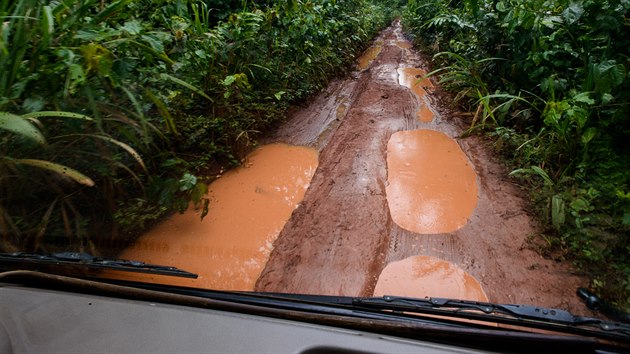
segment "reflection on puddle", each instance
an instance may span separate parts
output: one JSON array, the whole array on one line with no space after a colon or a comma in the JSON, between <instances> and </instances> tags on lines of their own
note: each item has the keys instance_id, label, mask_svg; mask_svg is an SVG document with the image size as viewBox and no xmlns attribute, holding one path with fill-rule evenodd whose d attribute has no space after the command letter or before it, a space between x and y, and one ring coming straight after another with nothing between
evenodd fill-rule
<instances>
[{"instance_id":1,"label":"reflection on puddle","mask_svg":"<svg viewBox=\"0 0 630 354\"><path fill-rule=\"evenodd\" d=\"M358 62L358 66L360 70L364 70L368 68L371 62L378 56L382 49L382 45L376 45L369 48L359 57Z\"/></svg>"},{"instance_id":2,"label":"reflection on puddle","mask_svg":"<svg viewBox=\"0 0 630 354\"><path fill-rule=\"evenodd\" d=\"M408 41L404 40L402 41L396 41L395 44L400 48L405 49L409 49L412 47L412 43Z\"/></svg>"},{"instance_id":3,"label":"reflection on puddle","mask_svg":"<svg viewBox=\"0 0 630 354\"><path fill-rule=\"evenodd\" d=\"M426 74L426 72L420 69L414 68L398 68L399 80L399 84L409 88L420 99L427 93L425 89L427 87L434 87L428 78L421 80ZM421 108L417 113L417 118L423 122L432 122L434 114L426 106L426 104L422 104Z\"/></svg>"},{"instance_id":4,"label":"reflection on puddle","mask_svg":"<svg viewBox=\"0 0 630 354\"><path fill-rule=\"evenodd\" d=\"M434 119L434 114L426 104L422 104L416 115L418 119L422 122L430 122Z\"/></svg>"},{"instance_id":5,"label":"reflection on puddle","mask_svg":"<svg viewBox=\"0 0 630 354\"><path fill-rule=\"evenodd\" d=\"M267 261L274 241L303 197L318 164L318 155L315 149L278 144L272 144L261 147L250 155L246 166L230 171L210 185L208 195L211 199L207 216L201 221L198 213L190 210L183 214L177 214L150 231L139 239L134 246L124 251L119 258L140 260L150 263L174 266L198 274L198 279L189 279L138 274L127 274L115 277L133 280L156 281L162 283L223 290L253 290L255 283Z\"/></svg>"},{"instance_id":6,"label":"reflection on puddle","mask_svg":"<svg viewBox=\"0 0 630 354\"><path fill-rule=\"evenodd\" d=\"M341 101L337 107L336 114L336 116L335 116L337 120L342 120L345 115L346 111L348 107L348 102L347 104L348 99L347 97L343 97Z\"/></svg>"},{"instance_id":7,"label":"reflection on puddle","mask_svg":"<svg viewBox=\"0 0 630 354\"><path fill-rule=\"evenodd\" d=\"M414 256L387 265L380 275L374 291L374 296L392 295L418 298L431 297L449 298L466 300L487 302L488 298L477 280L472 276L454 264L430 256Z\"/></svg>"},{"instance_id":8,"label":"reflection on puddle","mask_svg":"<svg viewBox=\"0 0 630 354\"><path fill-rule=\"evenodd\" d=\"M425 234L435 234L455 231L466 224L477 203L477 190L476 175L467 158L455 141L443 133L430 130L399 131L392 135L388 143L387 150L388 185L386 189L387 199L392 218L400 227L413 232Z\"/></svg>"}]
</instances>

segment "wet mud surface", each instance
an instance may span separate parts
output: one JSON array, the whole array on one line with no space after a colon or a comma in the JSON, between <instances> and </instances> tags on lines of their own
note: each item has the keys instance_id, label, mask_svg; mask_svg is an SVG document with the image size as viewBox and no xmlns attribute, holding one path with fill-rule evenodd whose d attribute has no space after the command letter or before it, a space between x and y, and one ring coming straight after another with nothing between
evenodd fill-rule
<instances>
[{"instance_id":1,"label":"wet mud surface","mask_svg":"<svg viewBox=\"0 0 630 354\"><path fill-rule=\"evenodd\" d=\"M318 154L314 149L283 144L270 144L255 150L241 167L228 172L209 186L208 196L210 200L207 216L201 221L200 212L192 209L182 214L176 214L141 237L136 243L121 254L120 258L140 260L149 263L174 266L199 275L197 279L180 278L134 273L115 276L120 279L157 282L165 284L188 286L219 290L252 290L269 256L273 243L306 191L317 166Z\"/></svg>"},{"instance_id":2,"label":"wet mud surface","mask_svg":"<svg viewBox=\"0 0 630 354\"><path fill-rule=\"evenodd\" d=\"M478 137L459 138L463 130L458 118L440 107L449 106L433 96L430 80L422 80L419 86L423 91L413 92L414 79L429 69L403 36L398 23L383 32L376 41L382 48L364 69L359 68L346 78L336 80L326 90L292 114L288 122L267 139L267 143L279 142L313 147L319 151L319 164L303 200L295 210L275 241L268 261L255 285L257 291L363 296L379 295L387 279L422 278L409 272L414 269L430 269L433 263L448 264L441 272L452 275L436 293L452 288L461 293L466 287L460 284L478 282L481 291L472 296L483 294L492 302L526 304L565 309L577 314L590 314L574 293L577 287L586 285L587 280L573 274L570 265L545 259L529 247L528 239L538 233L538 225L529 214L526 195L507 178L508 171ZM435 130L458 146L476 177L476 202L462 225L437 232L414 232L399 226L391 217L388 199L388 143L396 132L414 130ZM427 169L435 169L451 159L443 157L442 161L424 162ZM406 86L400 77L411 71L416 69ZM437 279L428 281L436 286Z\"/></svg>"},{"instance_id":3,"label":"wet mud surface","mask_svg":"<svg viewBox=\"0 0 630 354\"><path fill-rule=\"evenodd\" d=\"M458 299L474 301L488 301L486 294L477 280L456 265L431 256L416 256L389 263L383 270L375 287L374 296L392 295L419 298L434 297Z\"/></svg>"},{"instance_id":4,"label":"wet mud surface","mask_svg":"<svg viewBox=\"0 0 630 354\"><path fill-rule=\"evenodd\" d=\"M455 141L441 132L426 129L422 130L400 131L393 134L388 142L387 153L388 184L386 188L388 205L393 221L403 229L422 234L436 234L456 231L467 223L477 203L477 184L476 175L467 158Z\"/></svg>"}]
</instances>

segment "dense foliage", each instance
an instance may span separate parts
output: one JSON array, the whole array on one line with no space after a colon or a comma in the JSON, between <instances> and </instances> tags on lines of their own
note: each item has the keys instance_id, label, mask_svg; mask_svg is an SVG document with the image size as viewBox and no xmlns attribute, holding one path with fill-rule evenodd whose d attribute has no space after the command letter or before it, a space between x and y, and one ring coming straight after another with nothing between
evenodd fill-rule
<instances>
[{"instance_id":1,"label":"dense foliage","mask_svg":"<svg viewBox=\"0 0 630 354\"><path fill-rule=\"evenodd\" d=\"M434 72L447 88L457 93L456 99L474 113L470 132L479 129L494 136L496 149L510 156L517 168L512 174L523 179L533 190L533 197L549 227L543 236L554 254L572 258L593 276L592 288L621 303L630 303L630 139L629 20L630 0L452 0L409 0L403 22L406 29L426 48L433 52L436 63L445 67Z\"/></svg>"},{"instance_id":2,"label":"dense foliage","mask_svg":"<svg viewBox=\"0 0 630 354\"><path fill-rule=\"evenodd\" d=\"M191 199L203 207L206 185L201 177L226 165L237 164L257 135L281 119L289 103L303 98L323 87L330 77L346 67L379 29L387 23L388 11L377 1L360 0L260 1L142 0L99 1L95 0L0 0L0 250L54 251L49 245L56 244L61 249L94 250L106 242L121 240L169 210L185 209Z\"/></svg>"}]
</instances>

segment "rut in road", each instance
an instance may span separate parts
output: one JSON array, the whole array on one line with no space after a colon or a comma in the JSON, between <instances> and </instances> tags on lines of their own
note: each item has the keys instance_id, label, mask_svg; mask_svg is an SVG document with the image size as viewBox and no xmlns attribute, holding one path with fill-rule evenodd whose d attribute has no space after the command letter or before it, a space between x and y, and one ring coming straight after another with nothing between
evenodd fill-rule
<instances>
[{"instance_id":1,"label":"rut in road","mask_svg":"<svg viewBox=\"0 0 630 354\"><path fill-rule=\"evenodd\" d=\"M410 257L425 256L450 262L477 279L491 302L528 304L566 309L577 314L589 313L575 295L575 289L587 280L572 274L569 266L545 259L528 247L527 239L537 233L537 224L527 212L527 200L521 191L506 178L507 172L479 137L458 138L462 132L461 123L448 112L433 94L419 95L399 83L400 69L413 68L427 69L426 64L403 36L399 22L395 22L376 39L374 46L380 46L381 50L368 67L352 73L348 78L335 81L305 107L292 113L290 120L266 140L315 147L320 150L319 165L301 204L294 212L275 242L270 257L254 289L263 291L357 296L372 296L379 276L387 265ZM428 129L440 132L455 140L470 162L477 175L477 204L465 225L455 231L432 234L420 234L403 229L392 220L386 194L388 180L387 161L387 142L396 131Z\"/></svg>"}]
</instances>

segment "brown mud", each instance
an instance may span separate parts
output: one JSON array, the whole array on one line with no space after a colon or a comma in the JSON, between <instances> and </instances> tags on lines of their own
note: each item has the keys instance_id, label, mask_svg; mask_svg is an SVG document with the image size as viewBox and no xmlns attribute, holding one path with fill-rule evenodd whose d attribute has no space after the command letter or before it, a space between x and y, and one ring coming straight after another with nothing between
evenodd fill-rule
<instances>
[{"instance_id":1,"label":"brown mud","mask_svg":"<svg viewBox=\"0 0 630 354\"><path fill-rule=\"evenodd\" d=\"M374 295L379 276L387 266L410 257L430 257L452 264L478 281L491 302L525 304L565 309L577 314L589 314L575 294L576 287L586 285L587 280L573 274L570 265L545 259L529 247L529 240L539 232L539 225L528 212L528 200L522 191L507 178L508 171L478 137L459 138L463 131L461 123L428 88L420 96L399 83L399 69L412 68L428 71L418 52L406 45L399 23L381 33L377 41L383 47L368 66L332 83L327 90L290 116L290 120L266 141L314 147L320 151L319 164L304 198L275 241L270 257L254 289L260 291L361 296ZM435 234L420 234L403 229L394 222L390 215L386 192L388 180L387 162L387 143L395 132L428 128L443 133L459 145L477 176L477 203L466 224L457 230ZM418 111L430 112L432 120L418 119Z\"/></svg>"},{"instance_id":2,"label":"brown mud","mask_svg":"<svg viewBox=\"0 0 630 354\"><path fill-rule=\"evenodd\" d=\"M399 81L400 85L407 87L417 96L421 106L417 111L416 115L419 120L426 123L433 121L434 116L433 112L429 109L429 103L424 97L427 93L427 88L434 87L428 78L422 78L427 74L424 70L412 67L406 67L404 68L399 68L398 71Z\"/></svg>"},{"instance_id":3,"label":"brown mud","mask_svg":"<svg viewBox=\"0 0 630 354\"><path fill-rule=\"evenodd\" d=\"M374 59L378 56L382 49L382 45L374 44L376 45L372 46L365 51L365 53L360 56L357 60L358 64L357 65L360 70L364 70L368 68Z\"/></svg>"}]
</instances>

